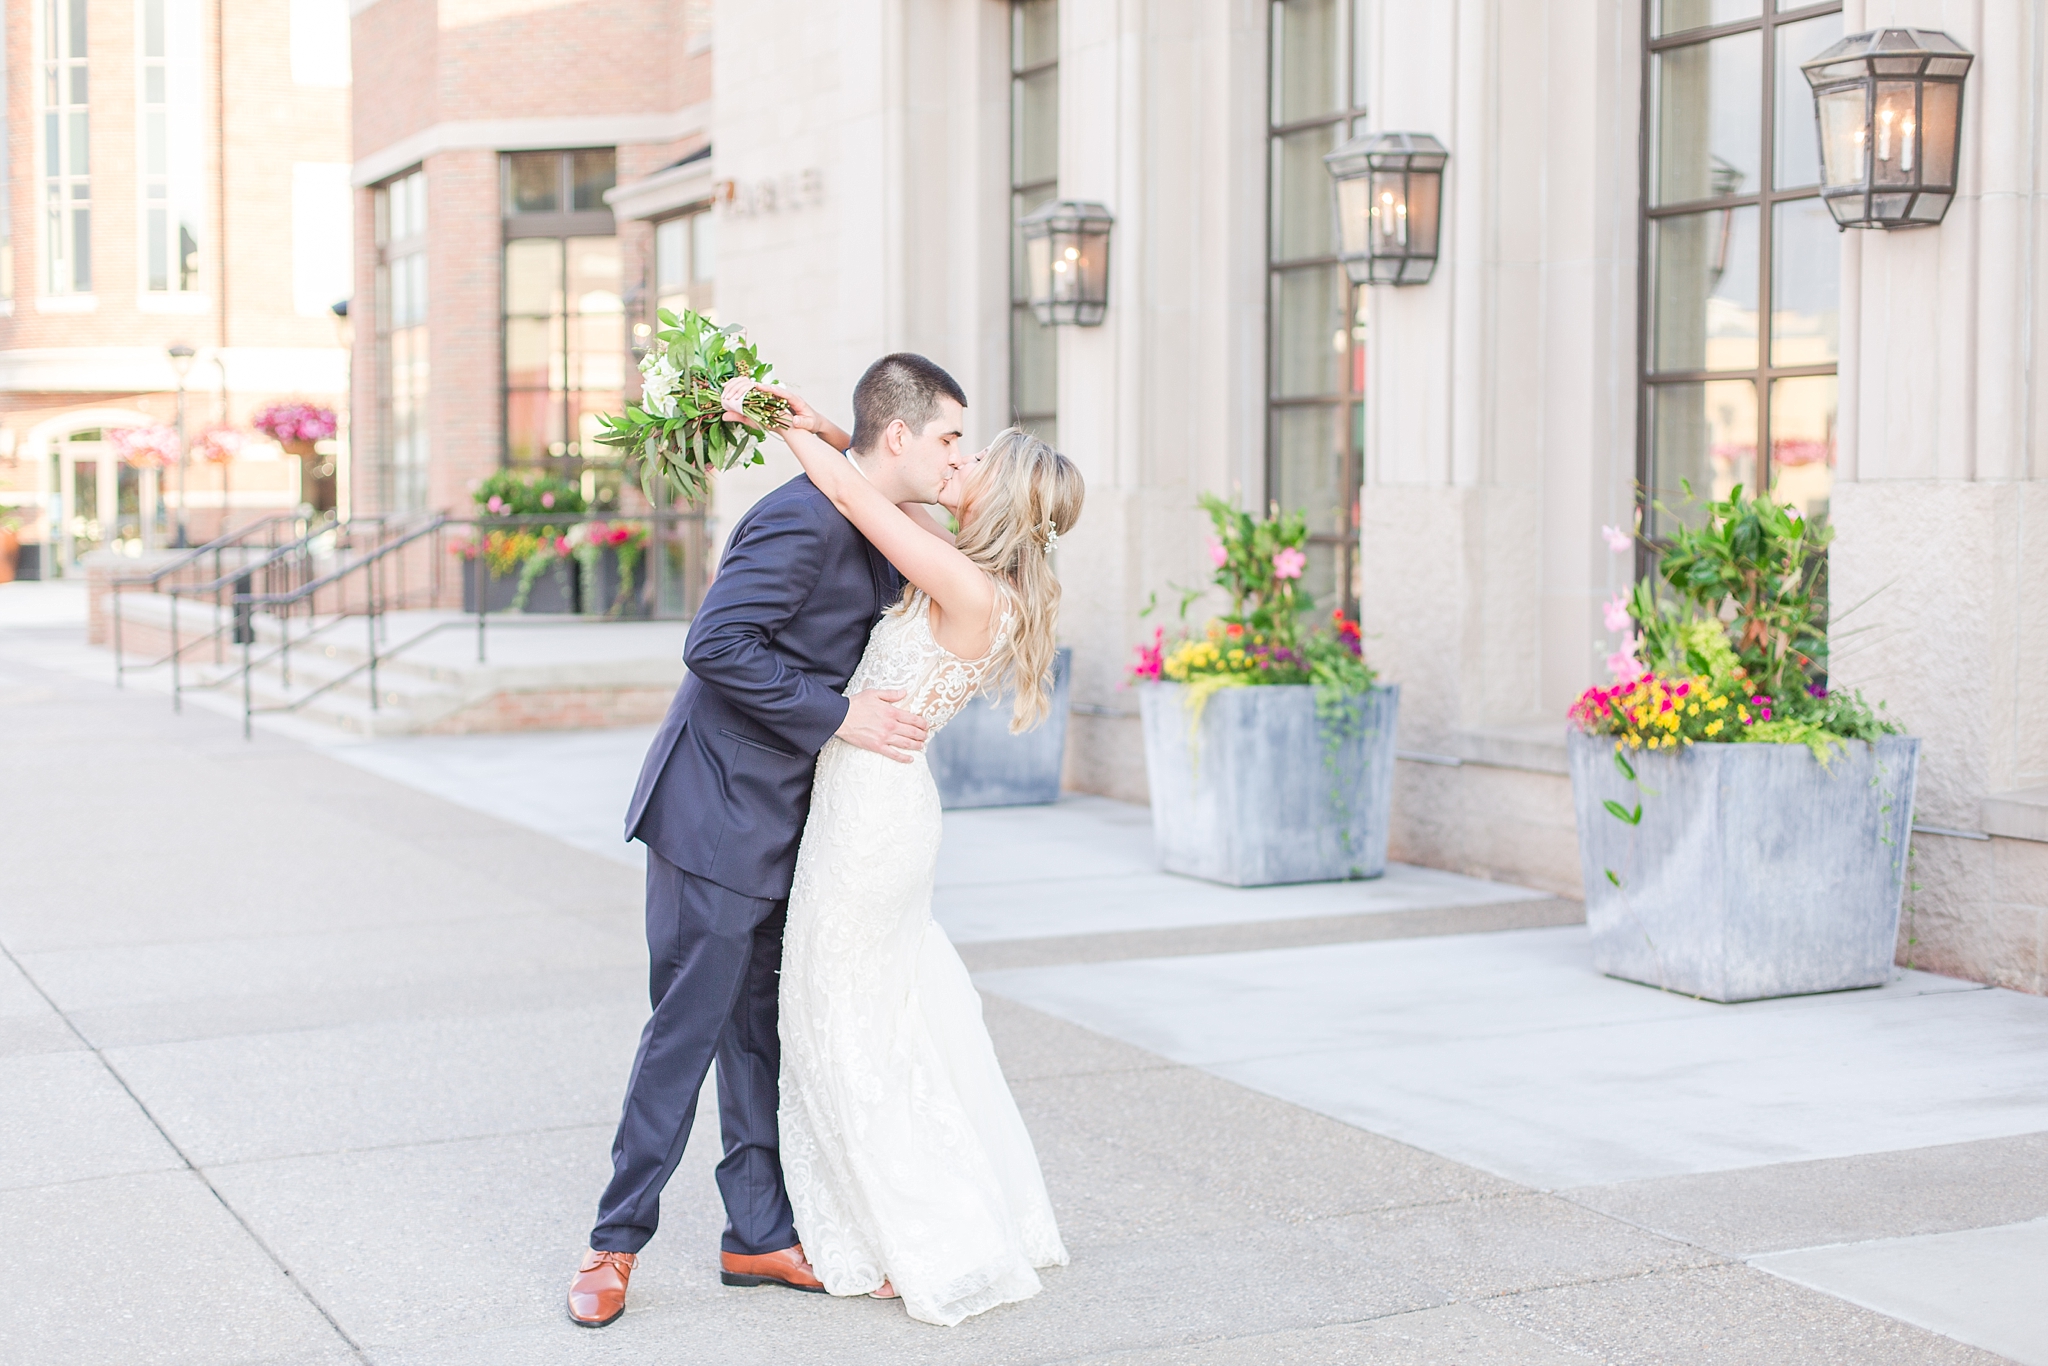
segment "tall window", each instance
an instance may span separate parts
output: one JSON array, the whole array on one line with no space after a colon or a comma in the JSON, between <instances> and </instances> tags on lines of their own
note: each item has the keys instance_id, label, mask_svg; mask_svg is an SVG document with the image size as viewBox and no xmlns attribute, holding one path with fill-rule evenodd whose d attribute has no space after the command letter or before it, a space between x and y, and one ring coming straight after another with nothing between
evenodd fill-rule
<instances>
[{"instance_id":1,"label":"tall window","mask_svg":"<svg viewBox=\"0 0 2048 1366\"><path fill-rule=\"evenodd\" d=\"M1305 512L1311 535L1305 584L1319 604L1355 608L1357 597L1357 508L1362 462L1365 359L1364 286L1353 287L1337 258L1332 183L1322 156L1365 126L1364 0L1272 0L1270 18L1268 387L1267 492L1283 510Z\"/></svg>"},{"instance_id":2,"label":"tall window","mask_svg":"<svg viewBox=\"0 0 2048 1366\"><path fill-rule=\"evenodd\" d=\"M585 461L611 458L597 441L599 415L622 411L626 348L620 253L612 216L601 196L616 183L612 148L567 152L514 153L503 157L505 434L507 463L528 466L556 463L556 472L574 478Z\"/></svg>"},{"instance_id":3,"label":"tall window","mask_svg":"<svg viewBox=\"0 0 2048 1366\"><path fill-rule=\"evenodd\" d=\"M716 220L709 207L659 221L655 227L655 306L679 315L686 308L717 321L714 280Z\"/></svg>"},{"instance_id":4,"label":"tall window","mask_svg":"<svg viewBox=\"0 0 2048 1366\"><path fill-rule=\"evenodd\" d=\"M414 171L377 188L374 202L377 255L375 311L379 402L379 502L384 511L418 511L427 507L427 439L426 412L428 379L427 250L427 183L424 171Z\"/></svg>"},{"instance_id":5,"label":"tall window","mask_svg":"<svg viewBox=\"0 0 2048 1366\"><path fill-rule=\"evenodd\" d=\"M1642 482L1647 528L1654 534L1670 525L1650 504L1661 500L1684 520L1682 479L1701 495L1723 495L1738 482L1825 517L1835 457L1840 248L1838 231L1817 196L1820 170L1811 97L1798 66L1843 35L1839 2L1803 5L1786 0L1772 13L1757 0L1652 0L1646 67L1649 116L1645 150Z\"/></svg>"},{"instance_id":6,"label":"tall window","mask_svg":"<svg viewBox=\"0 0 2048 1366\"><path fill-rule=\"evenodd\" d=\"M43 286L48 294L86 293L91 291L89 144L88 135L87 0L41 0L38 10L41 21L40 104L42 115L42 176L45 272Z\"/></svg>"},{"instance_id":7,"label":"tall window","mask_svg":"<svg viewBox=\"0 0 2048 1366\"><path fill-rule=\"evenodd\" d=\"M145 292L189 292L198 288L200 224L205 192L203 159L205 146L200 89L200 20L196 0L140 0L139 111L142 277Z\"/></svg>"},{"instance_id":8,"label":"tall window","mask_svg":"<svg viewBox=\"0 0 2048 1366\"><path fill-rule=\"evenodd\" d=\"M1011 16L1011 349L1010 374L1011 422L1052 442L1057 442L1057 352L1054 329L1039 322L1029 303L1023 244L1017 221L1057 194L1058 145L1058 0L1015 0Z\"/></svg>"}]
</instances>

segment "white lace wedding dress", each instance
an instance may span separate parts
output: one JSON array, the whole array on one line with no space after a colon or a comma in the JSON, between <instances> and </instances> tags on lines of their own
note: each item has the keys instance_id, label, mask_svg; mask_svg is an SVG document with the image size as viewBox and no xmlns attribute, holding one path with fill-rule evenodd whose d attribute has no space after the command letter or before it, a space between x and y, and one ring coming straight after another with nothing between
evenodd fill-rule
<instances>
[{"instance_id":1,"label":"white lace wedding dress","mask_svg":"<svg viewBox=\"0 0 2048 1366\"><path fill-rule=\"evenodd\" d=\"M833 739L819 755L814 793L788 904L780 992L780 1144L784 1175L804 1253L832 1295L862 1295L890 1281L913 1318L944 1325L1038 1292L1036 1268L1068 1262L1030 1139L998 1066L968 973L929 911L942 818L936 787L923 755L906 765ZM846 692L900 687L934 733L975 695L1014 618L1006 607L989 657L964 662L935 643L922 595L879 622Z\"/></svg>"}]
</instances>

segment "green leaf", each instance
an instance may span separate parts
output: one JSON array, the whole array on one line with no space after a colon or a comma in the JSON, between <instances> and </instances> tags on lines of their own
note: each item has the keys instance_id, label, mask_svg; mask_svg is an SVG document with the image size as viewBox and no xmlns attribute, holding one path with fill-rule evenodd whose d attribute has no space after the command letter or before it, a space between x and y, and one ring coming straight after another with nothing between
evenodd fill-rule
<instances>
[{"instance_id":1,"label":"green leaf","mask_svg":"<svg viewBox=\"0 0 2048 1366\"><path fill-rule=\"evenodd\" d=\"M1633 783L1637 778L1637 773L1620 750L1616 749L1613 755L1614 764L1624 777Z\"/></svg>"},{"instance_id":2,"label":"green leaf","mask_svg":"<svg viewBox=\"0 0 2048 1366\"><path fill-rule=\"evenodd\" d=\"M1617 888L1621 886L1620 879L1614 870L1607 869L1604 870L1606 878L1611 884Z\"/></svg>"},{"instance_id":3,"label":"green leaf","mask_svg":"<svg viewBox=\"0 0 2048 1366\"><path fill-rule=\"evenodd\" d=\"M1640 803L1632 809L1623 808L1617 801L1610 799L1602 801L1604 808L1615 818L1633 827L1639 825L1642 813Z\"/></svg>"}]
</instances>

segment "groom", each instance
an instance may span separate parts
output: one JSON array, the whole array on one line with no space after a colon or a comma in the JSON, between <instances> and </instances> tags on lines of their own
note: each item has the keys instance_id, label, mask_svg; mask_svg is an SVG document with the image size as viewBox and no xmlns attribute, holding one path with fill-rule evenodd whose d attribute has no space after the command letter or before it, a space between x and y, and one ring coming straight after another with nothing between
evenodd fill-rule
<instances>
[{"instance_id":1,"label":"groom","mask_svg":"<svg viewBox=\"0 0 2048 1366\"><path fill-rule=\"evenodd\" d=\"M714 582L690 626L684 658L689 670L647 755L626 819L626 835L647 845L646 924L653 1010L636 1052L590 1247L568 1291L568 1315L581 1326L602 1327L621 1315L635 1256L657 1230L660 1194L683 1153L705 1075L715 1058L724 1153L716 1174L726 1212L721 1279L728 1285L776 1284L823 1292L797 1241L779 1162L777 987L786 906L818 753L831 736L908 764L923 746L927 727L918 715L893 706L904 694L881 689L841 697L878 618L901 594L903 579L803 475L762 498L735 526ZM893 502L933 503L948 474L960 467L964 394L949 374L920 355L894 354L873 363L856 387L851 457ZM791 421L845 450L846 435L799 401Z\"/></svg>"}]
</instances>

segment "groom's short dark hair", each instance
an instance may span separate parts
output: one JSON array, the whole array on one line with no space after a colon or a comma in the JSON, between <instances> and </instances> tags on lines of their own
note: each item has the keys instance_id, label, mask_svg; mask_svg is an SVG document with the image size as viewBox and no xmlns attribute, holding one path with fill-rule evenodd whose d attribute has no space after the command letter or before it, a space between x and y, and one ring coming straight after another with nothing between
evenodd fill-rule
<instances>
[{"instance_id":1,"label":"groom's short dark hair","mask_svg":"<svg viewBox=\"0 0 2048 1366\"><path fill-rule=\"evenodd\" d=\"M859 380L854 393L855 426L852 436L852 448L867 452L878 442L891 422L900 419L914 432L919 432L938 415L938 399L948 396L964 408L968 404L964 392L950 374L927 358L911 353L895 353L875 361Z\"/></svg>"}]
</instances>

